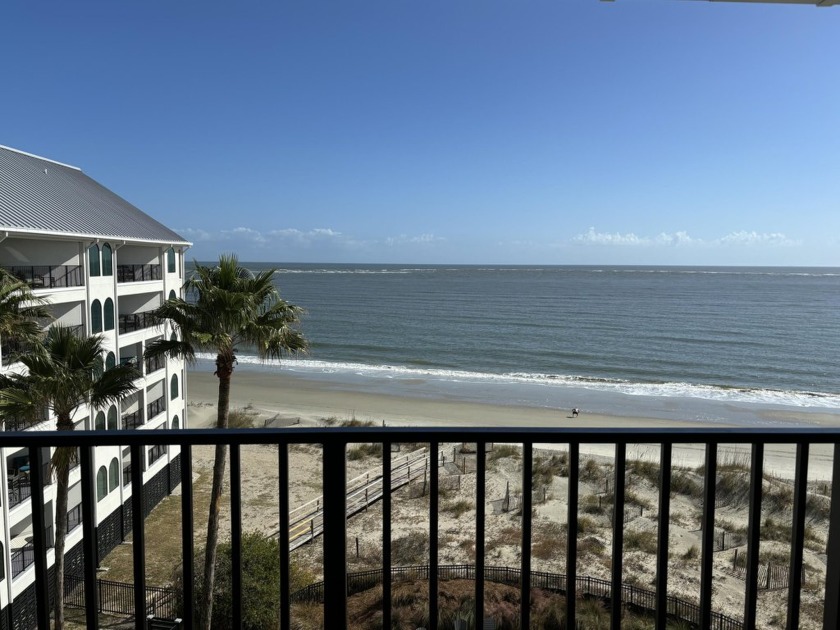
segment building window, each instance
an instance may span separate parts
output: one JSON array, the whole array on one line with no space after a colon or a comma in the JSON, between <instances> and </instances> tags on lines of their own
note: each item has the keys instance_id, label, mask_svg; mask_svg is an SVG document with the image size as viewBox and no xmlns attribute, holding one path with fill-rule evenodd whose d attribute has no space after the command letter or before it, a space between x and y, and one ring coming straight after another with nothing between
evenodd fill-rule
<instances>
[{"instance_id":1,"label":"building window","mask_svg":"<svg viewBox=\"0 0 840 630\"><path fill-rule=\"evenodd\" d=\"M179 419L177 415L175 415L172 420L171 428L174 430L175 429L179 429Z\"/></svg>"},{"instance_id":2,"label":"building window","mask_svg":"<svg viewBox=\"0 0 840 630\"><path fill-rule=\"evenodd\" d=\"M104 412L100 411L96 416L95 423L95 430L106 430L106 417Z\"/></svg>"},{"instance_id":3,"label":"building window","mask_svg":"<svg viewBox=\"0 0 840 630\"><path fill-rule=\"evenodd\" d=\"M99 300L94 300L91 305L91 333L99 333L103 331L102 318L102 308Z\"/></svg>"},{"instance_id":4,"label":"building window","mask_svg":"<svg viewBox=\"0 0 840 630\"><path fill-rule=\"evenodd\" d=\"M97 501L101 501L108 493L108 474L105 467L101 466L97 474Z\"/></svg>"},{"instance_id":5,"label":"building window","mask_svg":"<svg viewBox=\"0 0 840 630\"><path fill-rule=\"evenodd\" d=\"M167 258L167 269L168 273L175 273L176 269L176 265L175 254L174 248L170 247L166 252Z\"/></svg>"},{"instance_id":6,"label":"building window","mask_svg":"<svg viewBox=\"0 0 840 630\"><path fill-rule=\"evenodd\" d=\"M119 463L117 458L113 458L110 464L109 469L109 492L117 488L119 483L119 478L118 474L119 470Z\"/></svg>"},{"instance_id":7,"label":"building window","mask_svg":"<svg viewBox=\"0 0 840 630\"><path fill-rule=\"evenodd\" d=\"M118 430L118 415L116 406L112 405L108 411L107 426L107 430Z\"/></svg>"},{"instance_id":8,"label":"building window","mask_svg":"<svg viewBox=\"0 0 840 630\"><path fill-rule=\"evenodd\" d=\"M106 370L110 369L114 367L115 367L116 362L115 355L114 353L109 351L106 357L106 363L105 361L106 369Z\"/></svg>"},{"instance_id":9,"label":"building window","mask_svg":"<svg viewBox=\"0 0 840 630\"><path fill-rule=\"evenodd\" d=\"M114 329L114 303L111 298L107 298L104 304L104 330L108 331Z\"/></svg>"},{"instance_id":10,"label":"building window","mask_svg":"<svg viewBox=\"0 0 840 630\"><path fill-rule=\"evenodd\" d=\"M113 274L112 257L112 247L107 243L103 245L101 254L102 268L102 276L110 276Z\"/></svg>"},{"instance_id":11,"label":"building window","mask_svg":"<svg viewBox=\"0 0 840 630\"><path fill-rule=\"evenodd\" d=\"M174 290L171 290L168 297L169 300L173 300L177 299L177 296Z\"/></svg>"},{"instance_id":12,"label":"building window","mask_svg":"<svg viewBox=\"0 0 840 630\"><path fill-rule=\"evenodd\" d=\"M100 264L100 254L98 244L92 244L88 250L89 266L89 275L92 277L101 275Z\"/></svg>"},{"instance_id":13,"label":"building window","mask_svg":"<svg viewBox=\"0 0 840 630\"><path fill-rule=\"evenodd\" d=\"M173 375L171 381L171 400L177 399L179 394L178 383L178 379L177 375Z\"/></svg>"}]
</instances>

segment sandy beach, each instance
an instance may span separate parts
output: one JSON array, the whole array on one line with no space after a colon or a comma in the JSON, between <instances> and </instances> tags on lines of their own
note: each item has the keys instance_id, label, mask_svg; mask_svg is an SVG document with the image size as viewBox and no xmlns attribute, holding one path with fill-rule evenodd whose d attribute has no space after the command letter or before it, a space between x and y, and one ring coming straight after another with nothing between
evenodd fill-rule
<instances>
[{"instance_id":1,"label":"sandy beach","mask_svg":"<svg viewBox=\"0 0 840 630\"><path fill-rule=\"evenodd\" d=\"M684 420L680 421L631 416L614 416L590 413L584 408L579 418L571 418L570 409L551 409L525 406L485 404L447 399L415 398L355 391L331 383L275 372L267 372L240 368L234 374L231 393L231 407L250 407L264 418L279 416L280 423L298 421L305 426L317 425L325 418L354 419L390 426L505 427L509 426L599 428L621 427L648 428L724 428L736 425L719 422ZM189 426L196 427L210 426L214 423L218 384L216 377L207 370L193 370L188 374ZM787 412L767 412L767 417L814 427L840 427L840 414L816 413L793 408ZM765 470L779 476L791 477L795 458L794 445L767 445L765 452ZM815 445L811 447L809 479L830 479L832 473L833 449L828 445ZM674 465L694 467L703 464L704 448L698 445L684 444L674 450ZM630 459L657 458L659 452L651 445L640 444L627 448ZM614 453L611 445L582 444L582 452L611 457ZM745 453L749 449L741 445L720 445L721 453Z\"/></svg>"}]
</instances>

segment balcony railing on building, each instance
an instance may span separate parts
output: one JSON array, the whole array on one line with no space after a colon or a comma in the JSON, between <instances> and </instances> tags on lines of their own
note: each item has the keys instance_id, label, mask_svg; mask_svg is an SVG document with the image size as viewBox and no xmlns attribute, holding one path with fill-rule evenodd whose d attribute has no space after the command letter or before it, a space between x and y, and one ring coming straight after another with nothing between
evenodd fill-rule
<instances>
[{"instance_id":1,"label":"balcony railing on building","mask_svg":"<svg viewBox=\"0 0 840 630\"><path fill-rule=\"evenodd\" d=\"M117 265L117 282L122 283L161 280L162 278L160 264L125 264L123 265Z\"/></svg>"},{"instance_id":2,"label":"balcony railing on building","mask_svg":"<svg viewBox=\"0 0 840 630\"><path fill-rule=\"evenodd\" d=\"M36 549L34 542L29 542L16 549L11 550L12 578L15 578L35 563ZM44 529L47 548L54 548L53 530L53 526L49 526Z\"/></svg>"},{"instance_id":3,"label":"balcony railing on building","mask_svg":"<svg viewBox=\"0 0 840 630\"><path fill-rule=\"evenodd\" d=\"M133 412L122 416L122 420L123 428L127 430L135 429L143 425L144 421L141 408Z\"/></svg>"},{"instance_id":4,"label":"balcony railing on building","mask_svg":"<svg viewBox=\"0 0 840 630\"><path fill-rule=\"evenodd\" d=\"M152 316L152 311L140 312L142 313L119 315L118 321L119 333L124 334L152 327L158 324Z\"/></svg>"},{"instance_id":5,"label":"balcony railing on building","mask_svg":"<svg viewBox=\"0 0 840 630\"><path fill-rule=\"evenodd\" d=\"M840 628L840 562L833 561L840 556L840 429L683 429L389 428L345 428L253 429L116 432L28 432L3 435L9 448L28 448L37 472L47 445L81 446L82 470L83 525L86 538L95 532L95 447L129 447L129 462L124 464L123 481L131 484L134 557L135 614L139 630L146 608L143 466L147 448L163 443L180 447L181 502L184 627L196 627L195 596L192 449L200 445L229 445L232 559L231 602L231 627L242 626L242 560L238 553L243 530L241 445L273 445L278 453L279 516L276 528L282 558L288 558L293 537L289 506L289 447L298 444L319 445L322 497L318 502L323 551L323 584L316 587L324 607L323 628L340 630L348 626L348 516L355 514L348 492L347 456L349 444L378 444L387 455L397 443L427 444L428 461L422 477L430 495L423 526L428 528L428 564L417 578L428 582L427 629L438 628L440 582L461 574L474 581L473 618L484 619L486 582L500 580L518 586L518 602L531 602L532 589L544 583L562 601L566 627L576 628L581 615L577 593L584 589L607 604L611 630L619 630L625 606L645 610L661 630L677 615L691 627L713 630L756 627L760 557L758 551L765 525L761 511L765 473L765 447L769 444L794 444L786 613L788 629L800 627L810 447L820 444L834 449L834 466L827 526L828 537L823 606L824 629ZM650 482L658 488L656 523L657 533L652 590L626 588L625 519L610 519L609 579L595 579L579 574L578 544L585 537L579 528L586 468L581 461L581 444L615 445L608 492L611 514L626 514L632 470L628 460L628 445L642 444L658 458ZM717 485L728 464L717 452L719 443L744 445L751 455L742 482L748 496L742 621L714 612L713 581L715 573ZM703 466L696 469L701 481L697 603L676 608L669 590L671 519L673 445L690 443L703 449ZM466 442L474 445L475 519L460 521L475 547L475 564L457 571L440 565L439 488L445 444ZM564 544L566 567L561 579L532 570L535 470L535 445L560 445L566 454L563 475L567 480ZM520 557L515 567L487 566L486 522L488 504L488 444L516 444L520 452L521 496L518 508L522 534L516 539ZM391 456L382 459L378 499L382 502L381 568L363 580L382 588L382 627L391 627L394 570L392 548L392 495L383 480L394 480ZM86 619L90 628L97 628L96 546L84 545ZM281 562L279 629L291 629L290 562ZM39 622L45 629L49 625L48 579L36 579ZM35 531L34 562L45 577L50 536ZM32 483L33 522L44 522L44 489ZM522 628L532 627L530 606L519 606L511 623Z\"/></svg>"},{"instance_id":6,"label":"balcony railing on building","mask_svg":"<svg viewBox=\"0 0 840 630\"><path fill-rule=\"evenodd\" d=\"M166 359L162 356L155 356L145 360L145 370L147 375L164 368L166 365Z\"/></svg>"},{"instance_id":7,"label":"balcony railing on building","mask_svg":"<svg viewBox=\"0 0 840 630\"><path fill-rule=\"evenodd\" d=\"M33 289L50 288L79 287L84 286L84 272L82 267L77 265L59 265L57 266L8 266L2 267L13 276Z\"/></svg>"},{"instance_id":8,"label":"balcony railing on building","mask_svg":"<svg viewBox=\"0 0 840 630\"><path fill-rule=\"evenodd\" d=\"M147 417L148 421L149 421L166 410L166 404L165 395L147 404Z\"/></svg>"}]
</instances>

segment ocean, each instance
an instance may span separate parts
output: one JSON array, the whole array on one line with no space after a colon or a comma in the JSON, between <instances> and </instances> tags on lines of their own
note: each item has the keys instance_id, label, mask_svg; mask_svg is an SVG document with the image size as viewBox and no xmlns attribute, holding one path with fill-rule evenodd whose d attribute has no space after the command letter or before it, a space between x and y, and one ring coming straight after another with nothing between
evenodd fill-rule
<instances>
[{"instance_id":1,"label":"ocean","mask_svg":"<svg viewBox=\"0 0 840 630\"><path fill-rule=\"evenodd\" d=\"M302 327L312 346L309 356L262 364L244 347L240 355L240 369L277 370L323 381L334 387L421 397L440 397L505 404L581 410L616 415L734 422L747 425L774 424L783 412L836 412L840 406L840 268L807 268L550 266L435 266L245 263L253 271L276 267L275 280L283 298L306 309Z\"/></svg>"}]
</instances>

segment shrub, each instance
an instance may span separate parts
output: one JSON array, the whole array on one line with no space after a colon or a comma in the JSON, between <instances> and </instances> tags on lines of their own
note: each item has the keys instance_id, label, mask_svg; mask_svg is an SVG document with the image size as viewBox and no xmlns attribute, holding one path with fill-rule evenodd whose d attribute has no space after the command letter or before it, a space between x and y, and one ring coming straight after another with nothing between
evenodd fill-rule
<instances>
[{"instance_id":1,"label":"shrub","mask_svg":"<svg viewBox=\"0 0 840 630\"><path fill-rule=\"evenodd\" d=\"M492 461L505 458L513 458L517 460L521 458L520 448L512 445L504 444L493 445L495 446L487 458Z\"/></svg>"},{"instance_id":2,"label":"shrub","mask_svg":"<svg viewBox=\"0 0 840 630\"><path fill-rule=\"evenodd\" d=\"M426 532L415 531L393 541L392 546L392 560L394 565L399 566L405 566L425 563L428 559L429 537Z\"/></svg>"},{"instance_id":3,"label":"shrub","mask_svg":"<svg viewBox=\"0 0 840 630\"><path fill-rule=\"evenodd\" d=\"M651 554L656 553L657 549L657 534L652 531L647 531L631 530L624 533L624 546L626 550L636 550Z\"/></svg>"},{"instance_id":4,"label":"shrub","mask_svg":"<svg viewBox=\"0 0 840 630\"><path fill-rule=\"evenodd\" d=\"M682 555L682 559L688 561L692 561L698 559L700 555L699 549L697 545L693 545L687 549Z\"/></svg>"},{"instance_id":5,"label":"shrub","mask_svg":"<svg viewBox=\"0 0 840 630\"><path fill-rule=\"evenodd\" d=\"M255 630L277 627L280 593L280 564L279 541L256 533L245 533L242 537L241 557L242 575L242 629ZM217 553L216 574L214 587L212 629L229 629L232 612L232 566L230 541L218 544ZM313 582L315 577L307 570L294 563L290 566L290 591L294 592ZM196 601L200 601L202 586L201 581L204 551L196 555ZM175 577L176 592L181 592L182 574L179 570Z\"/></svg>"},{"instance_id":6,"label":"shrub","mask_svg":"<svg viewBox=\"0 0 840 630\"><path fill-rule=\"evenodd\" d=\"M358 444L348 450L347 455L348 460L353 461L365 459L369 457L382 458L382 444Z\"/></svg>"},{"instance_id":7,"label":"shrub","mask_svg":"<svg viewBox=\"0 0 840 630\"><path fill-rule=\"evenodd\" d=\"M445 503L440 508L440 512L448 512L453 514L457 518L474 508L474 504L469 501L461 499L456 501Z\"/></svg>"}]
</instances>

